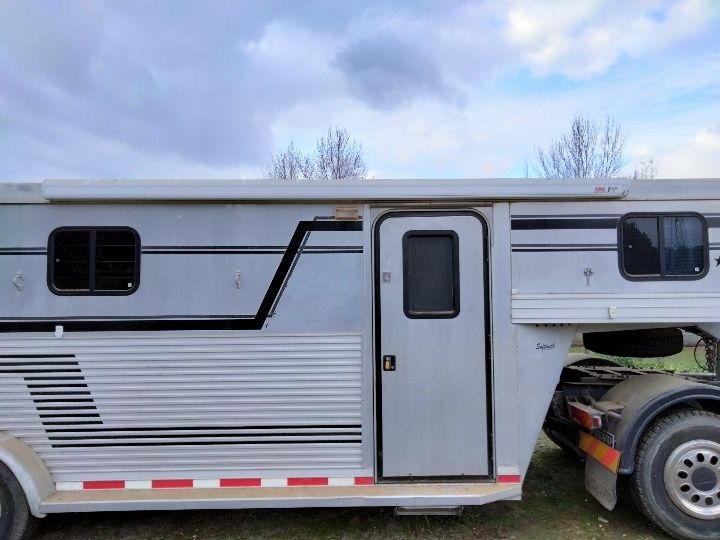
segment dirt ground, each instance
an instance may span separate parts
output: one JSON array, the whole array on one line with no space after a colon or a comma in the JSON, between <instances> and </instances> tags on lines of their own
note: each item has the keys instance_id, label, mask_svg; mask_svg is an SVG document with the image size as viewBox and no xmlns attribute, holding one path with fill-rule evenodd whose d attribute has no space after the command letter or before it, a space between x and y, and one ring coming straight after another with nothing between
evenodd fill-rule
<instances>
[{"instance_id":1,"label":"dirt ground","mask_svg":"<svg viewBox=\"0 0 720 540\"><path fill-rule=\"evenodd\" d=\"M441 538L566 539L664 539L669 538L656 529L628 503L622 501L616 510L607 513L583 488L583 467L573 462L543 436L538 443L525 484L523 500L519 502L501 502L475 508L467 508L461 517L394 517L392 509L329 509L107 513L49 516L41 521L37 536L38 540L94 539L98 540L151 539L175 540L188 539L369 539Z\"/></svg>"}]
</instances>

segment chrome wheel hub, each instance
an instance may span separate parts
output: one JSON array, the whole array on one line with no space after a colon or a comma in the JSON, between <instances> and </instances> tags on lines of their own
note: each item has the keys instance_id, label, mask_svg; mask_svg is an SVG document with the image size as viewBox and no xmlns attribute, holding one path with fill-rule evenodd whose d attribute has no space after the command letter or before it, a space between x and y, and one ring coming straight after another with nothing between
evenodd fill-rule
<instances>
[{"instance_id":1,"label":"chrome wheel hub","mask_svg":"<svg viewBox=\"0 0 720 540\"><path fill-rule=\"evenodd\" d=\"M678 446L669 456L664 467L664 481L666 490L673 503L686 513L700 519L717 519L720 515L720 444L716 442L707 440L693 440Z\"/></svg>"}]
</instances>

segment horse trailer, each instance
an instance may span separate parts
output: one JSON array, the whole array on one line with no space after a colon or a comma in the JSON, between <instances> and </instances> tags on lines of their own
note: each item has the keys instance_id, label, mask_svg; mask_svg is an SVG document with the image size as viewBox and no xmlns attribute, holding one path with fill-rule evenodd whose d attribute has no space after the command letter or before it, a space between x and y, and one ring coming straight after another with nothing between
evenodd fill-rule
<instances>
[{"instance_id":1,"label":"horse trailer","mask_svg":"<svg viewBox=\"0 0 720 540\"><path fill-rule=\"evenodd\" d=\"M662 529L682 539L720 536L720 384L715 373L690 375L629 368L607 357L665 356L681 350L683 332L704 340L709 367L717 366L717 341L720 336L720 180L659 181L510 179L506 180L214 181L53 180L0 186L0 539L26 539L36 518L62 512L194 509L389 506L401 513L440 513L501 500L517 500L541 428L562 448L585 460L585 487L609 510L617 504L617 480L627 482L638 508ZM580 333L592 355L567 355Z\"/></svg>"}]
</instances>

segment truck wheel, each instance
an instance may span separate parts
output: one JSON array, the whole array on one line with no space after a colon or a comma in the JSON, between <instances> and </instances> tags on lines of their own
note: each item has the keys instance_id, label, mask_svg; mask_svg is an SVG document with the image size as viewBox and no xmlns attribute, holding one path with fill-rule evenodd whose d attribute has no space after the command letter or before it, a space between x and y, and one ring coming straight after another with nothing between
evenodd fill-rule
<instances>
[{"instance_id":1,"label":"truck wheel","mask_svg":"<svg viewBox=\"0 0 720 540\"><path fill-rule=\"evenodd\" d=\"M683 339L681 330L677 328L657 328L657 329L583 333L583 340L584 347L597 353L615 356L650 358L670 356L683 351Z\"/></svg>"},{"instance_id":2,"label":"truck wheel","mask_svg":"<svg viewBox=\"0 0 720 540\"><path fill-rule=\"evenodd\" d=\"M669 534L677 538L700 539L720 537L720 415L703 410L687 408L675 411L662 416L654 421L641 438L635 458L635 469L630 478L630 489L636 505L650 520Z\"/></svg>"},{"instance_id":3,"label":"truck wheel","mask_svg":"<svg viewBox=\"0 0 720 540\"><path fill-rule=\"evenodd\" d=\"M28 540L34 532L38 520L31 514L24 491L13 474L4 464L0 463L0 540Z\"/></svg>"}]
</instances>

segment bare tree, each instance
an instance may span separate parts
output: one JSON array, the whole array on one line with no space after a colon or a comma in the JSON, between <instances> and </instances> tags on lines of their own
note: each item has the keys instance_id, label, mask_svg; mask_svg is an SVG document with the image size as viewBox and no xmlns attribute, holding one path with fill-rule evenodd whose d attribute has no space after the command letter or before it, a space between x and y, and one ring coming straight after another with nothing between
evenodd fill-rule
<instances>
[{"instance_id":1,"label":"bare tree","mask_svg":"<svg viewBox=\"0 0 720 540\"><path fill-rule=\"evenodd\" d=\"M363 158L361 145L354 140L351 140L347 130L336 127L329 127L326 137L322 137L316 141L316 152L311 155L302 155L291 142L287 148L273 155L270 163L263 173L264 178L289 180L302 179L360 179L365 178L367 168Z\"/></svg>"},{"instance_id":2,"label":"bare tree","mask_svg":"<svg viewBox=\"0 0 720 540\"><path fill-rule=\"evenodd\" d=\"M276 153L272 156L271 161L263 173L264 178L269 179L291 180L300 179L310 179L315 176L314 169L314 164L310 158L301 154L295 147L292 141L286 149Z\"/></svg>"},{"instance_id":3,"label":"bare tree","mask_svg":"<svg viewBox=\"0 0 720 540\"><path fill-rule=\"evenodd\" d=\"M613 177L621 175L626 162L624 155L626 136L614 119L608 116L602 124L578 114L571 123L570 131L556 140L552 140L547 149L536 147L537 164L535 169L536 175L547 178L584 178Z\"/></svg>"},{"instance_id":4,"label":"bare tree","mask_svg":"<svg viewBox=\"0 0 720 540\"><path fill-rule=\"evenodd\" d=\"M314 171L317 178L326 179L361 179L366 177L367 169L363 158L361 145L354 140L351 140L347 130L336 127L329 127L326 136L317 140Z\"/></svg>"},{"instance_id":5,"label":"bare tree","mask_svg":"<svg viewBox=\"0 0 720 540\"><path fill-rule=\"evenodd\" d=\"M523 175L525 179L530 178L530 168L529 163L527 158L524 158L523 165Z\"/></svg>"},{"instance_id":6,"label":"bare tree","mask_svg":"<svg viewBox=\"0 0 720 540\"><path fill-rule=\"evenodd\" d=\"M647 179L649 180L654 179L657 174L657 165L652 155L649 155L646 159L640 162L639 167L635 169L632 178L635 179Z\"/></svg>"}]
</instances>

